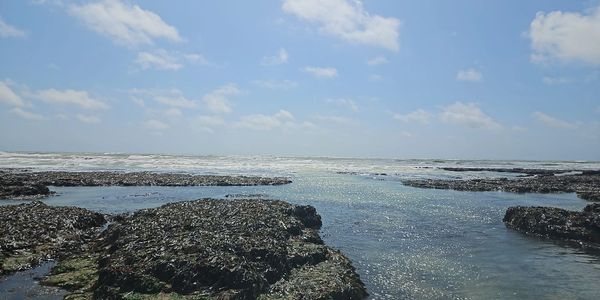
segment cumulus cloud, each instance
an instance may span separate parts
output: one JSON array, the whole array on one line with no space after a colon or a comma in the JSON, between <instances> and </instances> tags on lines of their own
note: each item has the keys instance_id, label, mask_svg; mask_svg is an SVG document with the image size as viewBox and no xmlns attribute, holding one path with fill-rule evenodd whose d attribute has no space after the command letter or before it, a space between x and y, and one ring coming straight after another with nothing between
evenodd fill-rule
<instances>
[{"instance_id":1,"label":"cumulus cloud","mask_svg":"<svg viewBox=\"0 0 600 300\"><path fill-rule=\"evenodd\" d=\"M472 103L455 102L453 104L443 107L440 116L441 120L446 123L450 123L462 125L472 128L491 129L498 129L502 126L489 116L484 113L476 104Z\"/></svg>"},{"instance_id":2,"label":"cumulus cloud","mask_svg":"<svg viewBox=\"0 0 600 300\"><path fill-rule=\"evenodd\" d=\"M169 125L161 121L152 119L153 120L148 120L143 122L143 126L148 129L157 131L164 130L170 127L169 126Z\"/></svg>"},{"instance_id":3,"label":"cumulus cloud","mask_svg":"<svg viewBox=\"0 0 600 300\"><path fill-rule=\"evenodd\" d=\"M22 30L8 24L4 21L2 17L0 17L0 37L6 38L13 37L24 37L26 36L26 32Z\"/></svg>"},{"instance_id":4,"label":"cumulus cloud","mask_svg":"<svg viewBox=\"0 0 600 300\"><path fill-rule=\"evenodd\" d=\"M93 98L85 91L81 91L69 89L65 90L48 89L46 90L42 90L36 93L35 97L45 102L53 104L69 105L78 106L84 109L95 110L99 110L108 109L109 107L106 103L100 100Z\"/></svg>"},{"instance_id":5,"label":"cumulus cloud","mask_svg":"<svg viewBox=\"0 0 600 300\"><path fill-rule=\"evenodd\" d=\"M222 86L207 94L203 96L203 101L206 106L208 110L214 113L230 113L232 110L232 105L229 99L232 95L233 96L240 94L241 92L235 84L229 84Z\"/></svg>"},{"instance_id":6,"label":"cumulus cloud","mask_svg":"<svg viewBox=\"0 0 600 300\"><path fill-rule=\"evenodd\" d=\"M580 62L595 65L600 65L600 7L597 7L588 14L583 14L571 12L554 11L549 13L539 12L531 23L528 35L531 41L531 45L533 52L531 56L532 61L537 62L542 62L550 60L556 60L564 62Z\"/></svg>"},{"instance_id":7,"label":"cumulus cloud","mask_svg":"<svg viewBox=\"0 0 600 300\"><path fill-rule=\"evenodd\" d=\"M267 80L256 80L252 82L254 84L260 87L277 90L275 89L286 90L291 89L297 87L298 83L294 81L288 80L276 80L271 79Z\"/></svg>"},{"instance_id":8,"label":"cumulus cloud","mask_svg":"<svg viewBox=\"0 0 600 300\"><path fill-rule=\"evenodd\" d=\"M337 69L329 67L317 67L307 66L301 69L301 70L307 73L309 73L316 77L321 78L333 78L338 76L338 72Z\"/></svg>"},{"instance_id":9,"label":"cumulus cloud","mask_svg":"<svg viewBox=\"0 0 600 300\"><path fill-rule=\"evenodd\" d=\"M143 51L138 53L135 63L142 69L145 70L151 68L162 70L178 70L182 68L185 63L191 63L208 64L208 62L201 54L183 54L176 52L169 52L163 49L159 49L152 52Z\"/></svg>"},{"instance_id":10,"label":"cumulus cloud","mask_svg":"<svg viewBox=\"0 0 600 300\"><path fill-rule=\"evenodd\" d=\"M24 102L21 97L14 92L10 86L9 82L1 81L0 82L0 103L9 104L7 105L16 106L23 106Z\"/></svg>"},{"instance_id":11,"label":"cumulus cloud","mask_svg":"<svg viewBox=\"0 0 600 300\"><path fill-rule=\"evenodd\" d=\"M380 47L394 51L398 51L399 47L398 42L400 22L397 18L388 18L367 12L360 1L338 0L285 0L282 7L284 12L292 14L301 19L317 25L322 33L331 35L351 43Z\"/></svg>"},{"instance_id":12,"label":"cumulus cloud","mask_svg":"<svg viewBox=\"0 0 600 300\"><path fill-rule=\"evenodd\" d=\"M414 111L407 114L395 114L394 113L393 118L400 121L408 123L412 123L429 124L431 118L431 114L430 113L426 111L421 109L418 109Z\"/></svg>"},{"instance_id":13,"label":"cumulus cloud","mask_svg":"<svg viewBox=\"0 0 600 300\"><path fill-rule=\"evenodd\" d=\"M386 57L380 55L367 60L367 64L370 66L376 66L388 63L389 62Z\"/></svg>"},{"instance_id":14,"label":"cumulus cloud","mask_svg":"<svg viewBox=\"0 0 600 300\"><path fill-rule=\"evenodd\" d=\"M329 98L331 99L326 99L326 102L332 104L348 109L354 112L358 112L359 111L359 107L358 106L353 100L344 98L334 98L336 99Z\"/></svg>"},{"instance_id":15,"label":"cumulus cloud","mask_svg":"<svg viewBox=\"0 0 600 300\"><path fill-rule=\"evenodd\" d=\"M82 4L72 4L69 8L69 13L83 22L86 26L100 34L105 36L122 45L132 46L146 44L153 44L155 39L161 38L176 42L178 42L182 40L176 28L164 22L160 16L151 11L142 9L137 5L127 4L119 0L105 0L101 1Z\"/></svg>"},{"instance_id":16,"label":"cumulus cloud","mask_svg":"<svg viewBox=\"0 0 600 300\"><path fill-rule=\"evenodd\" d=\"M545 125L546 126L553 128L562 129L574 129L580 126L579 125L578 123L569 122L555 118L544 113L537 111L532 114L532 115L537 121Z\"/></svg>"},{"instance_id":17,"label":"cumulus cloud","mask_svg":"<svg viewBox=\"0 0 600 300\"><path fill-rule=\"evenodd\" d=\"M31 120L35 120L37 121L46 119L41 115L24 110L23 109L19 107L16 107L10 110L10 111L20 117L26 119Z\"/></svg>"},{"instance_id":18,"label":"cumulus cloud","mask_svg":"<svg viewBox=\"0 0 600 300\"><path fill-rule=\"evenodd\" d=\"M283 48L280 48L277 54L273 56L267 56L263 57L261 61L261 65L267 66L278 65L284 64L288 62L289 56L288 52Z\"/></svg>"},{"instance_id":19,"label":"cumulus cloud","mask_svg":"<svg viewBox=\"0 0 600 300\"><path fill-rule=\"evenodd\" d=\"M469 69L463 70L459 70L457 73L456 78L457 80L462 81L479 82L483 80L483 76L481 72L477 70L471 68Z\"/></svg>"},{"instance_id":20,"label":"cumulus cloud","mask_svg":"<svg viewBox=\"0 0 600 300\"><path fill-rule=\"evenodd\" d=\"M101 121L97 116L91 115L77 114L76 117L79 121L84 122L82 123L93 124L100 123Z\"/></svg>"}]
</instances>

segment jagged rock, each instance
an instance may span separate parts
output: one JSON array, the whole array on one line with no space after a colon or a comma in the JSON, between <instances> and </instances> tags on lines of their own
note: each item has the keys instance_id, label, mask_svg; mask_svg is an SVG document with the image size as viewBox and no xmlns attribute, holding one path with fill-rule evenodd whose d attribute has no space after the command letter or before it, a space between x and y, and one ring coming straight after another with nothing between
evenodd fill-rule
<instances>
[{"instance_id":1,"label":"jagged rock","mask_svg":"<svg viewBox=\"0 0 600 300\"><path fill-rule=\"evenodd\" d=\"M95 251L83 260L86 266L95 265L96 269L85 273L64 267L65 272L54 272L46 282L66 287L74 286L75 294L98 299L264 299L298 299L302 294L304 299L362 299L367 295L364 286L348 259L339 252L327 247L318 235L318 230L321 226L321 219L312 206L298 206L280 201L244 198L231 200L207 199L169 204L153 209L141 210L110 225L95 245ZM89 278L89 282L65 283L64 278Z\"/></svg>"},{"instance_id":2,"label":"jagged rock","mask_svg":"<svg viewBox=\"0 0 600 300\"><path fill-rule=\"evenodd\" d=\"M89 244L99 233L102 226L107 222L103 215L79 208L71 207L54 207L48 206L39 201L35 201L27 204L0 206L0 274L29 269L44 260L63 257L75 253L82 252L88 248Z\"/></svg>"},{"instance_id":3,"label":"jagged rock","mask_svg":"<svg viewBox=\"0 0 600 300\"><path fill-rule=\"evenodd\" d=\"M529 207L517 206L508 208L503 219L506 226L522 232L528 234L540 236L562 241L570 245L583 248L587 250L600 251L600 204L592 204L585 207L585 209L581 212L568 211L560 208L544 207Z\"/></svg>"}]
</instances>

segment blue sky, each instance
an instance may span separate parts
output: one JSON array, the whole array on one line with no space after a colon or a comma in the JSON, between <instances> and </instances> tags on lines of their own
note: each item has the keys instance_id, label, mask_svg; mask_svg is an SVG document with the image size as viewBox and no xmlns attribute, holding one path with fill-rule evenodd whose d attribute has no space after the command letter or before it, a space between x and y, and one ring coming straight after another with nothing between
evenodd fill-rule
<instances>
[{"instance_id":1,"label":"blue sky","mask_svg":"<svg viewBox=\"0 0 600 300\"><path fill-rule=\"evenodd\" d=\"M101 1L1 1L0 7L0 151L67 151L220 154L306 155L368 157L600 160L600 1L382 1L316 0L254 1Z\"/></svg>"}]
</instances>

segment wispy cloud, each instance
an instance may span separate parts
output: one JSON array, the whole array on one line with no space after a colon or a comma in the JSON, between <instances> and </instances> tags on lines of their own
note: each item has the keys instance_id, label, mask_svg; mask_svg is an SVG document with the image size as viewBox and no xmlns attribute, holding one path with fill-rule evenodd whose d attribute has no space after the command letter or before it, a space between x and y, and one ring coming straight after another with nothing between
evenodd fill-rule
<instances>
[{"instance_id":1,"label":"wispy cloud","mask_svg":"<svg viewBox=\"0 0 600 300\"><path fill-rule=\"evenodd\" d=\"M101 100L93 98L89 95L87 91L75 90L69 89L65 90L48 89L37 92L34 96L46 103L64 105L77 106L84 109L95 110L102 110L110 108L106 103Z\"/></svg>"},{"instance_id":2,"label":"wispy cloud","mask_svg":"<svg viewBox=\"0 0 600 300\"><path fill-rule=\"evenodd\" d=\"M282 7L283 11L294 15L299 18L307 21L316 24L321 32L331 35L351 43L369 45L383 48L394 51L398 51L399 47L398 41L400 22L397 18L385 17L367 12L360 1L336 0L285 0Z\"/></svg>"},{"instance_id":3,"label":"wispy cloud","mask_svg":"<svg viewBox=\"0 0 600 300\"><path fill-rule=\"evenodd\" d=\"M170 52L163 49L160 49L150 52L143 51L138 53L135 63L137 65L144 70L151 68L162 70L180 70L185 64L192 63L196 63L205 65L209 62L200 54L195 53L191 54L184 54L177 52Z\"/></svg>"},{"instance_id":4,"label":"wispy cloud","mask_svg":"<svg viewBox=\"0 0 600 300\"><path fill-rule=\"evenodd\" d=\"M386 64L389 62L386 57L380 55L367 60L367 64L370 66L376 66L384 64Z\"/></svg>"},{"instance_id":5,"label":"wispy cloud","mask_svg":"<svg viewBox=\"0 0 600 300\"><path fill-rule=\"evenodd\" d=\"M28 34L26 32L13 26L8 24L4 21L2 17L0 17L0 37L6 38L15 37L24 37Z\"/></svg>"},{"instance_id":6,"label":"wispy cloud","mask_svg":"<svg viewBox=\"0 0 600 300\"><path fill-rule=\"evenodd\" d=\"M46 119L41 115L36 113L35 113L27 111L19 107L16 107L10 110L10 111L15 114L22 118L30 120L34 120L38 121Z\"/></svg>"},{"instance_id":7,"label":"wispy cloud","mask_svg":"<svg viewBox=\"0 0 600 300\"><path fill-rule=\"evenodd\" d=\"M311 129L316 127L315 125L309 122L303 122L299 123L295 121L293 114L285 110L279 110L278 112L272 115L257 114L242 116L238 122L233 125L234 128L243 128L255 130L272 130L277 128L286 129L301 129L299 128Z\"/></svg>"},{"instance_id":8,"label":"wispy cloud","mask_svg":"<svg viewBox=\"0 0 600 300\"><path fill-rule=\"evenodd\" d=\"M214 113L230 113L232 110L232 105L229 99L232 95L233 96L240 94L241 92L235 84L229 83L231 84L224 85L207 94L203 96L203 101L206 106L208 110Z\"/></svg>"},{"instance_id":9,"label":"wispy cloud","mask_svg":"<svg viewBox=\"0 0 600 300\"><path fill-rule=\"evenodd\" d=\"M298 83L294 81L290 80L276 80L270 79L268 80L256 80L252 82L254 84L261 87L271 89L278 90L276 89L284 90L288 90L297 87Z\"/></svg>"},{"instance_id":10,"label":"wispy cloud","mask_svg":"<svg viewBox=\"0 0 600 300\"><path fill-rule=\"evenodd\" d=\"M348 109L354 112L358 112L359 108L357 104L351 99L341 98L328 98L330 99L326 99L326 102L332 104Z\"/></svg>"},{"instance_id":11,"label":"wispy cloud","mask_svg":"<svg viewBox=\"0 0 600 300\"><path fill-rule=\"evenodd\" d=\"M103 1L80 4L73 4L69 6L69 13L83 22L86 26L100 34L105 36L122 45L132 46L146 44L153 44L155 39L160 38L176 42L178 42L182 40L176 28L164 22L160 16L151 11L143 9L137 5L133 5L125 3L119 0L103 0Z\"/></svg>"},{"instance_id":12,"label":"wispy cloud","mask_svg":"<svg viewBox=\"0 0 600 300\"><path fill-rule=\"evenodd\" d=\"M483 129L500 129L502 126L489 116L482 111L476 104L472 103L455 102L453 104L443 107L440 117L443 122L457 124L466 126L470 128Z\"/></svg>"},{"instance_id":13,"label":"wispy cloud","mask_svg":"<svg viewBox=\"0 0 600 300\"><path fill-rule=\"evenodd\" d=\"M96 124L101 122L100 118L96 116L92 115L77 114L76 117L78 120L84 123L91 124Z\"/></svg>"},{"instance_id":14,"label":"wispy cloud","mask_svg":"<svg viewBox=\"0 0 600 300\"><path fill-rule=\"evenodd\" d=\"M418 109L414 111L407 114L393 114L393 118L400 121L408 123L413 123L428 124L430 123L431 115L430 113L422 109Z\"/></svg>"},{"instance_id":15,"label":"wispy cloud","mask_svg":"<svg viewBox=\"0 0 600 300\"><path fill-rule=\"evenodd\" d=\"M542 80L545 84L550 85L559 85L571 83L573 81L571 78L561 77L543 77Z\"/></svg>"},{"instance_id":16,"label":"wispy cloud","mask_svg":"<svg viewBox=\"0 0 600 300\"><path fill-rule=\"evenodd\" d=\"M169 125L161 121L152 119L143 122L143 126L147 129L151 130L158 131L164 130L169 128Z\"/></svg>"},{"instance_id":17,"label":"wispy cloud","mask_svg":"<svg viewBox=\"0 0 600 300\"><path fill-rule=\"evenodd\" d=\"M307 66L301 69L301 70L314 76L320 78L333 78L338 76L338 72L337 69L329 67L319 67Z\"/></svg>"},{"instance_id":18,"label":"wispy cloud","mask_svg":"<svg viewBox=\"0 0 600 300\"><path fill-rule=\"evenodd\" d=\"M579 124L575 122L569 122L555 118L544 113L537 111L532 114L532 116L539 122L540 122L545 125L552 128L563 129L574 129L580 126L579 125Z\"/></svg>"},{"instance_id":19,"label":"wispy cloud","mask_svg":"<svg viewBox=\"0 0 600 300\"><path fill-rule=\"evenodd\" d=\"M463 70L459 70L457 73L456 78L457 80L462 81L479 82L483 80L483 76L481 72L475 69L471 68L469 69Z\"/></svg>"},{"instance_id":20,"label":"wispy cloud","mask_svg":"<svg viewBox=\"0 0 600 300\"><path fill-rule=\"evenodd\" d=\"M568 12L556 11L548 13L539 12L531 23L527 34L531 41L531 47L533 51L531 58L533 62L543 62L551 60L556 60L564 62L578 62L595 65L600 65L600 6L590 10L590 14L582 14L574 12Z\"/></svg>"},{"instance_id":21,"label":"wispy cloud","mask_svg":"<svg viewBox=\"0 0 600 300\"><path fill-rule=\"evenodd\" d=\"M261 61L261 65L267 66L278 65L284 64L288 62L289 56L288 52L283 48L280 48L277 54L273 56L267 56L263 57Z\"/></svg>"},{"instance_id":22,"label":"wispy cloud","mask_svg":"<svg viewBox=\"0 0 600 300\"><path fill-rule=\"evenodd\" d=\"M2 103L13 106L24 106L25 103L19 95L13 91L10 85L10 82L6 81L0 81L0 103Z\"/></svg>"}]
</instances>

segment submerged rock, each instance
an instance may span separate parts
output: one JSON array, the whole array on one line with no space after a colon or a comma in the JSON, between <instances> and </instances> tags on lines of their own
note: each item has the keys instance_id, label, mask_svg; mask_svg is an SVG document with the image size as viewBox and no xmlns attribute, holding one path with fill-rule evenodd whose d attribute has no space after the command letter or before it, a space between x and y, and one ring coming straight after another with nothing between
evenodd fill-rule
<instances>
[{"instance_id":1,"label":"submerged rock","mask_svg":"<svg viewBox=\"0 0 600 300\"><path fill-rule=\"evenodd\" d=\"M520 231L527 234L535 235L565 242L569 245L583 248L587 250L600 251L600 204L592 204L585 207L582 212L568 211L560 208L544 207L525 207L521 206L513 207L509 207L503 219L507 227Z\"/></svg>"},{"instance_id":2,"label":"submerged rock","mask_svg":"<svg viewBox=\"0 0 600 300\"><path fill-rule=\"evenodd\" d=\"M404 185L421 188L446 189L450 189L462 191L501 191L519 193L558 193L562 192L575 193L584 200L596 201L600 200L600 175L590 171L575 175L553 175L530 177L513 179L501 178L458 180L432 179L420 180L407 180L401 181Z\"/></svg>"},{"instance_id":3,"label":"submerged rock","mask_svg":"<svg viewBox=\"0 0 600 300\"><path fill-rule=\"evenodd\" d=\"M106 221L103 215L79 208L71 207L56 207L48 206L39 201L35 201L27 204L0 206L0 274L29 269L35 266L44 260L64 257L74 253L79 253L88 249L89 242L96 238Z\"/></svg>"},{"instance_id":4,"label":"submerged rock","mask_svg":"<svg viewBox=\"0 0 600 300\"><path fill-rule=\"evenodd\" d=\"M69 288L74 291L73 297L92 297L98 299L319 299L362 299L367 295L364 286L348 259L339 252L327 247L320 238L318 231L321 226L321 219L312 206L298 206L280 201L260 199L244 199L224 200L204 199L195 201L168 204L158 208L139 211L112 224L102 234L90 255L61 263L45 282ZM69 267L73 265L82 265L86 267Z\"/></svg>"},{"instance_id":5,"label":"submerged rock","mask_svg":"<svg viewBox=\"0 0 600 300\"><path fill-rule=\"evenodd\" d=\"M290 179L281 177L231 176L201 175L196 175L177 173L131 172L127 173L115 172L72 172L54 171L34 172L16 169L0 170L0 199L28 199L45 197L52 193L47 186L241 186L264 185L280 185L292 183Z\"/></svg>"}]
</instances>

